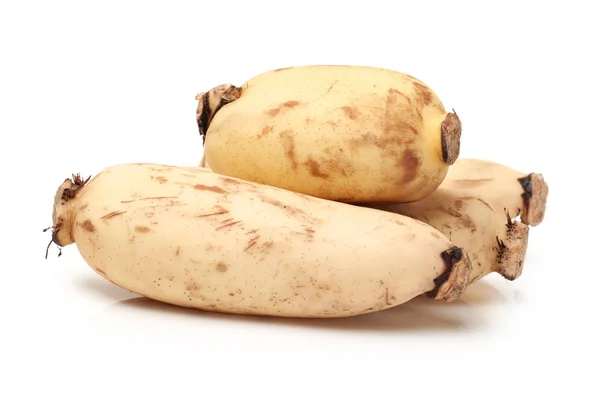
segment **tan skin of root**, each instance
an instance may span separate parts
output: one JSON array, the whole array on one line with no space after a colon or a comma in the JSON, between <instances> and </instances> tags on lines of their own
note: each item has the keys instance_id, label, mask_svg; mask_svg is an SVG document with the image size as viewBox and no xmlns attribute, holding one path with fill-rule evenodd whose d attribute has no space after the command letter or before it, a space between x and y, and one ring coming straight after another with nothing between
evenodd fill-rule
<instances>
[{"instance_id":1,"label":"tan skin of root","mask_svg":"<svg viewBox=\"0 0 600 401\"><path fill-rule=\"evenodd\" d=\"M366 206L409 216L424 222L438 229L454 243L466 250L472 262L473 268L470 278L470 284L493 272L497 272L509 280L514 280L521 275L527 247L529 227L523 223L515 221L504 211L496 210L485 198L455 189L440 188L431 195L422 200L410 203L376 204L362 204Z\"/></svg>"},{"instance_id":2,"label":"tan skin of root","mask_svg":"<svg viewBox=\"0 0 600 401\"><path fill-rule=\"evenodd\" d=\"M467 192L474 196L482 196L497 209L502 210L506 208L512 217L519 217L523 223L532 226L537 226L542 222L545 214L548 191L548 186L541 174L537 173L526 174L496 162L477 159L459 158L453 166L449 169L448 174L441 187Z\"/></svg>"},{"instance_id":3,"label":"tan skin of root","mask_svg":"<svg viewBox=\"0 0 600 401\"><path fill-rule=\"evenodd\" d=\"M55 205L53 235L54 242L62 247L75 243L84 260L101 276L119 286L141 295L174 305L228 313L299 317L343 317L363 314L390 308L423 294L435 299L453 301L462 294L468 282L471 269L469 257L436 229L411 218L381 211L316 198L213 173L206 169L149 164L126 164L109 167L84 184L82 179L66 180L58 189Z\"/></svg>"},{"instance_id":4,"label":"tan skin of root","mask_svg":"<svg viewBox=\"0 0 600 401\"><path fill-rule=\"evenodd\" d=\"M421 81L404 73L377 68L354 66L303 66L270 71L254 77L239 87L226 84L197 95L198 105L196 115L200 133L204 140L204 156L214 172L279 187L325 199L347 202L378 201L410 201L420 199L435 191L460 153L461 122L456 113L447 111L435 93Z\"/></svg>"}]
</instances>

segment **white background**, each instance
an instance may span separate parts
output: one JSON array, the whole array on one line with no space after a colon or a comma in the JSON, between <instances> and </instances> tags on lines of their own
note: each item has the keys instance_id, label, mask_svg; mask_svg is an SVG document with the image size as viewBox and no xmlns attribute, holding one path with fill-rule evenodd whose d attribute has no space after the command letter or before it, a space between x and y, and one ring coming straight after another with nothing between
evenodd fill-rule
<instances>
[{"instance_id":1,"label":"white background","mask_svg":"<svg viewBox=\"0 0 600 401\"><path fill-rule=\"evenodd\" d=\"M0 264L0 400L35 400L155 399L236 400L249 398L281 400L404 399L522 399L552 395L590 400L597 389L599 261L597 203L592 191L597 184L599 80L597 14L587 2L397 2L367 1L335 6L331 1L274 3L207 1L132 2L123 1L4 1L0 7L0 147L2 167L2 260ZM550 186L546 219L532 230L523 276L511 283L494 274L474 285L453 305L417 299L392 310L350 319L319 321L241 317L189 311L144 300L105 281L85 264L75 246L65 248L60 259L52 246L48 261L43 258L49 235L41 230L51 224L52 200L58 185L72 173L93 174L112 164L137 161L197 165L203 150L195 121L196 93L226 82L240 84L256 74L275 68L307 64L349 64L385 67L413 74L432 87L448 108L455 108L464 123L461 156L487 158L526 172L541 172Z\"/></svg>"}]
</instances>

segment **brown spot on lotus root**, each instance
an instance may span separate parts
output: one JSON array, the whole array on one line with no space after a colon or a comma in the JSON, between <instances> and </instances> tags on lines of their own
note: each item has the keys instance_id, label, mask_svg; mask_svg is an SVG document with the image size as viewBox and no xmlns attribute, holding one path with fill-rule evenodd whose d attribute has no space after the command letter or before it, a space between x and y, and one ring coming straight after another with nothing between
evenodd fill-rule
<instances>
[{"instance_id":1,"label":"brown spot on lotus root","mask_svg":"<svg viewBox=\"0 0 600 401\"><path fill-rule=\"evenodd\" d=\"M229 186L234 185L240 187L238 186L243 186L253 188L257 188L257 186L255 183L248 181L237 179L230 177L219 177L219 179L223 182L225 186Z\"/></svg>"},{"instance_id":2,"label":"brown spot on lotus root","mask_svg":"<svg viewBox=\"0 0 600 401\"><path fill-rule=\"evenodd\" d=\"M359 113L357 108L349 106L344 106L340 108L345 112L349 119L353 120L357 119Z\"/></svg>"},{"instance_id":3,"label":"brown spot on lotus root","mask_svg":"<svg viewBox=\"0 0 600 401\"><path fill-rule=\"evenodd\" d=\"M107 220L122 214L126 213L126 211L114 211L112 212L107 214L101 217L102 220Z\"/></svg>"},{"instance_id":4,"label":"brown spot on lotus root","mask_svg":"<svg viewBox=\"0 0 600 401\"><path fill-rule=\"evenodd\" d=\"M400 92L394 89L389 89L386 101L383 125L384 129L384 133L387 137L389 135L394 137L398 140L404 135L409 132L414 135L418 135L419 133L417 129L407 121L413 120L411 114L402 113L402 111L406 110L407 97Z\"/></svg>"},{"instance_id":5,"label":"brown spot on lotus root","mask_svg":"<svg viewBox=\"0 0 600 401\"><path fill-rule=\"evenodd\" d=\"M258 135L258 138L260 138L268 134L272 131L273 127L274 126L267 126L263 127L261 134Z\"/></svg>"},{"instance_id":6,"label":"brown spot on lotus root","mask_svg":"<svg viewBox=\"0 0 600 401\"><path fill-rule=\"evenodd\" d=\"M462 216L459 221L464 228L466 228L470 229L471 232L475 232L477 228L477 227L470 217L466 216Z\"/></svg>"},{"instance_id":7,"label":"brown spot on lotus root","mask_svg":"<svg viewBox=\"0 0 600 401\"><path fill-rule=\"evenodd\" d=\"M309 157L309 158L305 164L309 167L310 172L312 176L319 178L323 178L325 179L329 177L329 174L326 173L321 170L319 163L318 163L313 159Z\"/></svg>"},{"instance_id":8,"label":"brown spot on lotus root","mask_svg":"<svg viewBox=\"0 0 600 401\"><path fill-rule=\"evenodd\" d=\"M88 203L86 203L82 205L79 209L81 211L85 210L88 206Z\"/></svg>"},{"instance_id":9,"label":"brown spot on lotus root","mask_svg":"<svg viewBox=\"0 0 600 401\"><path fill-rule=\"evenodd\" d=\"M223 273L227 271L228 269L227 265L225 263L221 262L220 261L217 265L216 270Z\"/></svg>"},{"instance_id":10,"label":"brown spot on lotus root","mask_svg":"<svg viewBox=\"0 0 600 401\"><path fill-rule=\"evenodd\" d=\"M147 233L151 231L151 228L150 228L146 226L135 226L135 231L139 233Z\"/></svg>"},{"instance_id":11,"label":"brown spot on lotus root","mask_svg":"<svg viewBox=\"0 0 600 401\"><path fill-rule=\"evenodd\" d=\"M464 202L461 200L459 199L455 201L454 205L455 209L459 210L464 206Z\"/></svg>"},{"instance_id":12,"label":"brown spot on lotus root","mask_svg":"<svg viewBox=\"0 0 600 401\"><path fill-rule=\"evenodd\" d=\"M179 256L180 254L180 247L179 245L176 249L175 254L175 256Z\"/></svg>"},{"instance_id":13,"label":"brown spot on lotus root","mask_svg":"<svg viewBox=\"0 0 600 401\"><path fill-rule=\"evenodd\" d=\"M296 170L298 166L298 162L296 156L295 147L295 143L292 130L285 130L279 134L281 143L284 147L285 153L291 163L294 170Z\"/></svg>"},{"instance_id":14,"label":"brown spot on lotus root","mask_svg":"<svg viewBox=\"0 0 600 401\"><path fill-rule=\"evenodd\" d=\"M88 219L79 225L86 231L91 232L95 232L95 227L89 219Z\"/></svg>"},{"instance_id":15,"label":"brown spot on lotus root","mask_svg":"<svg viewBox=\"0 0 600 401\"><path fill-rule=\"evenodd\" d=\"M404 171L403 179L402 183L407 183L412 182L416 178L418 174L418 170L421 163L420 159L413 150L408 150L403 153L398 164Z\"/></svg>"},{"instance_id":16,"label":"brown spot on lotus root","mask_svg":"<svg viewBox=\"0 0 600 401\"><path fill-rule=\"evenodd\" d=\"M202 190L209 191L217 193L226 193L228 192L219 187L215 186L210 186L199 184L197 184L192 187L197 190Z\"/></svg>"},{"instance_id":17,"label":"brown spot on lotus root","mask_svg":"<svg viewBox=\"0 0 600 401\"><path fill-rule=\"evenodd\" d=\"M152 177L161 184L166 183L168 180L167 181L166 177L162 176L158 176L156 177Z\"/></svg>"},{"instance_id":18,"label":"brown spot on lotus root","mask_svg":"<svg viewBox=\"0 0 600 401\"><path fill-rule=\"evenodd\" d=\"M99 268L95 268L96 271L103 275L106 275L106 272L103 270Z\"/></svg>"},{"instance_id":19,"label":"brown spot on lotus root","mask_svg":"<svg viewBox=\"0 0 600 401\"><path fill-rule=\"evenodd\" d=\"M255 236L249 240L248 244L244 249L244 251L248 251L251 248L256 245L257 242L260 237L260 235L257 235Z\"/></svg>"},{"instance_id":20,"label":"brown spot on lotus root","mask_svg":"<svg viewBox=\"0 0 600 401\"><path fill-rule=\"evenodd\" d=\"M433 232L432 230L431 235L434 237L439 239L440 238L441 238L440 234L434 231Z\"/></svg>"},{"instance_id":21,"label":"brown spot on lotus root","mask_svg":"<svg viewBox=\"0 0 600 401\"><path fill-rule=\"evenodd\" d=\"M423 105L424 106L426 106L430 104L432 100L432 93L430 89L426 86L414 80L413 85L417 101Z\"/></svg>"},{"instance_id":22,"label":"brown spot on lotus root","mask_svg":"<svg viewBox=\"0 0 600 401\"><path fill-rule=\"evenodd\" d=\"M300 102L293 100L289 101L287 101L281 104L279 107L267 110L266 113L271 116L273 117L277 116L280 112L283 112L289 109L291 109L300 105Z\"/></svg>"}]
</instances>

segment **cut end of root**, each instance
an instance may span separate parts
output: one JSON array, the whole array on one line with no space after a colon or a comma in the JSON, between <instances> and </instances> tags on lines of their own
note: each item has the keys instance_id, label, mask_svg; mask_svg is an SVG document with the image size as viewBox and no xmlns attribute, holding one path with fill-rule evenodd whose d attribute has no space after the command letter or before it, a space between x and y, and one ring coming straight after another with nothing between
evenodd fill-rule
<instances>
[{"instance_id":1,"label":"cut end of root","mask_svg":"<svg viewBox=\"0 0 600 401\"><path fill-rule=\"evenodd\" d=\"M429 297L438 300L442 299L448 302L451 302L459 298L466 288L469 283L472 267L470 259L467 253L461 248L453 247L441 253L446 266L446 271L434 280L435 285L434 289L425 294Z\"/></svg>"},{"instance_id":2,"label":"cut end of root","mask_svg":"<svg viewBox=\"0 0 600 401\"><path fill-rule=\"evenodd\" d=\"M547 197L549 189L542 175L537 173L532 173L524 177L518 179L524 191L522 195L524 207L524 211L521 215L521 221L526 224L532 226L537 226L543 221L545 214Z\"/></svg>"},{"instance_id":3,"label":"cut end of root","mask_svg":"<svg viewBox=\"0 0 600 401\"><path fill-rule=\"evenodd\" d=\"M497 248L498 255L497 268L498 273L508 280L512 281L518 278L522 273L528 242L529 226L521 222L514 221L506 225L507 231L505 239L501 240L497 238L498 245Z\"/></svg>"},{"instance_id":4,"label":"cut end of root","mask_svg":"<svg viewBox=\"0 0 600 401\"><path fill-rule=\"evenodd\" d=\"M72 243L70 224L70 213L72 201L80 190L85 187L91 177L84 179L78 174L73 174L71 179L65 179L58 189L55 195L52 214L53 225L43 230L45 232L52 228L52 236L50 241L46 250L46 257L47 259L49 246L53 243L60 247L62 247Z\"/></svg>"},{"instance_id":5,"label":"cut end of root","mask_svg":"<svg viewBox=\"0 0 600 401\"><path fill-rule=\"evenodd\" d=\"M452 165L458 158L460 151L460 140L462 132L462 123L453 109L452 113L448 113L441 125L442 143L442 155L444 162L448 165Z\"/></svg>"},{"instance_id":6,"label":"cut end of root","mask_svg":"<svg viewBox=\"0 0 600 401\"><path fill-rule=\"evenodd\" d=\"M195 98L198 102L198 105L196 113L196 118L200 134L203 139L203 145L210 124L216 113L226 104L237 100L241 95L242 89L229 84L222 84L206 92L197 94Z\"/></svg>"}]
</instances>

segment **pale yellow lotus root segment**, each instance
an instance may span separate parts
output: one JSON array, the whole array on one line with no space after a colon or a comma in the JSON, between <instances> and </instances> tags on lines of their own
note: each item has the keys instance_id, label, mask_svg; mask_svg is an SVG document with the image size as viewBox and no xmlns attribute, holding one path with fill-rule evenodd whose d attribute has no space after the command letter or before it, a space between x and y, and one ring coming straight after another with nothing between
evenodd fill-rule
<instances>
[{"instance_id":1,"label":"pale yellow lotus root segment","mask_svg":"<svg viewBox=\"0 0 600 401\"><path fill-rule=\"evenodd\" d=\"M454 189L477 196L483 197L497 209L502 210L506 208L510 216L517 217L525 224L535 226L541 224L544 219L549 188L542 174L538 173L523 173L508 166L494 161L470 158L459 158L449 170L448 175L440 187Z\"/></svg>"},{"instance_id":2,"label":"pale yellow lotus root segment","mask_svg":"<svg viewBox=\"0 0 600 401\"><path fill-rule=\"evenodd\" d=\"M302 66L269 71L252 78L239 87L225 84L197 95L198 104L196 117L204 145L204 155L212 170L218 173L251 181L275 186L326 199L348 202L379 201L411 201L421 199L434 191L441 183L459 154L462 123L454 111L448 112L431 88L408 74L380 68L355 66Z\"/></svg>"},{"instance_id":3,"label":"pale yellow lotus root segment","mask_svg":"<svg viewBox=\"0 0 600 401\"><path fill-rule=\"evenodd\" d=\"M470 284L493 272L497 272L507 279L512 281L518 278L522 273L528 242L529 226L512 218L506 210L497 210L483 194L476 196L458 189L438 188L434 193L422 200L410 203L370 204L363 204L365 206L409 216L424 222L438 229L454 243L466 250L472 262L473 268L470 278Z\"/></svg>"},{"instance_id":4,"label":"pale yellow lotus root segment","mask_svg":"<svg viewBox=\"0 0 600 401\"><path fill-rule=\"evenodd\" d=\"M64 181L56 193L53 217L53 241L62 247L75 243L84 260L102 277L132 292L170 304L219 312L299 317L343 317L373 312L393 307L422 294L451 302L461 295L470 279L471 265L468 255L436 229L417 220L387 212L330 201L213 173L206 169L155 164L123 164L107 168L87 182L77 176Z\"/></svg>"}]
</instances>

